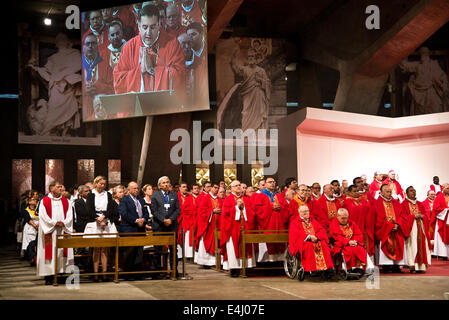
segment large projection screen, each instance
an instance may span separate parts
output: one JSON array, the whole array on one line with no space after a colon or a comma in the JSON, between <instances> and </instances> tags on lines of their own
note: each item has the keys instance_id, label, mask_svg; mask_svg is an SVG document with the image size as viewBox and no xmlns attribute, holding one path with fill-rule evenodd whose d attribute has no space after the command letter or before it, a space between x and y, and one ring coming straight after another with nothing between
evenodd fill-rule
<instances>
[{"instance_id":1,"label":"large projection screen","mask_svg":"<svg viewBox=\"0 0 449 320\"><path fill-rule=\"evenodd\" d=\"M83 94L83 121L94 121L205 110L210 110L208 81L206 0L185 0L179 1L147 2L86 12L82 12L82 72Z\"/></svg>"}]
</instances>

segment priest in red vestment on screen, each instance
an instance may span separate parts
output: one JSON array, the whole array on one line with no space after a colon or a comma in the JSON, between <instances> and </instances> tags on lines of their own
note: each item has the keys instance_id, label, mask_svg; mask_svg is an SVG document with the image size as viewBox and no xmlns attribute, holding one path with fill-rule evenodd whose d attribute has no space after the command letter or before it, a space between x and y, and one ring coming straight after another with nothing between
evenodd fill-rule
<instances>
[{"instance_id":1,"label":"priest in red vestment on screen","mask_svg":"<svg viewBox=\"0 0 449 320\"><path fill-rule=\"evenodd\" d=\"M234 180L231 184L231 194L224 200L220 224L221 235L220 240L220 247L223 254L223 269L227 270L231 270L231 276L235 277L238 276L243 262L242 258L246 260L246 268L256 267L255 252L253 244L247 244L245 248L245 256L242 257L242 247L241 230L254 230L254 211L249 198L243 196L242 186L238 180Z\"/></svg>"},{"instance_id":2,"label":"priest in red vestment on screen","mask_svg":"<svg viewBox=\"0 0 449 320\"><path fill-rule=\"evenodd\" d=\"M218 197L219 184L213 184L209 193L203 197L198 207L197 222L197 232L195 236L195 243L198 244L198 253L195 257L195 263L208 267L216 265L215 252L215 229L218 224L223 204L223 200Z\"/></svg>"},{"instance_id":3,"label":"priest in red vestment on screen","mask_svg":"<svg viewBox=\"0 0 449 320\"><path fill-rule=\"evenodd\" d=\"M421 202L417 201L416 196L416 190L411 186L406 189L406 198L401 205L404 211L404 215L408 222L407 227L403 229L405 239L407 258L407 260L411 273L417 272L418 274L426 271L427 266L431 264L430 240L429 231L429 220L426 214L425 209Z\"/></svg>"},{"instance_id":4,"label":"priest in red vestment on screen","mask_svg":"<svg viewBox=\"0 0 449 320\"><path fill-rule=\"evenodd\" d=\"M94 120L94 98L101 94L107 95L108 94L113 94L112 77L112 69L108 64L101 56L98 49L98 41L94 34L89 34L84 39L83 45L82 66L83 88L83 120Z\"/></svg>"},{"instance_id":5,"label":"priest in red vestment on screen","mask_svg":"<svg viewBox=\"0 0 449 320\"><path fill-rule=\"evenodd\" d=\"M124 46L118 63L114 71L114 88L116 94L131 92L144 92L166 90L170 89L170 83L173 82L173 88L181 102L184 104L185 90L185 62L182 50L176 38L171 39L164 30L160 28L159 19L159 11L155 6L150 4L142 8L139 12L139 18L138 22L139 30L139 34L127 42Z\"/></svg>"},{"instance_id":6,"label":"priest in red vestment on screen","mask_svg":"<svg viewBox=\"0 0 449 320\"><path fill-rule=\"evenodd\" d=\"M376 240L380 241L379 246L378 264L382 266L384 272L391 271L395 273L403 273L400 269L400 265L407 266L405 247L404 230L407 230L407 220L404 216L402 208L398 200L394 199L392 196L392 190L388 185L384 184L381 187L381 193L379 198L372 204L375 216L375 234Z\"/></svg>"},{"instance_id":7,"label":"priest in red vestment on screen","mask_svg":"<svg viewBox=\"0 0 449 320\"><path fill-rule=\"evenodd\" d=\"M301 205L298 210L300 214L289 224L289 250L293 257L299 254L304 271L309 272L321 271L326 273L329 277L333 275L333 264L329 247L329 240L327 236L326 231L317 221L310 217L309 209L306 205Z\"/></svg>"},{"instance_id":8,"label":"priest in red vestment on screen","mask_svg":"<svg viewBox=\"0 0 449 320\"><path fill-rule=\"evenodd\" d=\"M433 207L434 211L434 221L431 221L431 224L435 224L434 239L434 255L447 259L449 256L449 222L448 218L449 204L449 184L443 184L443 191L436 196Z\"/></svg>"}]
</instances>

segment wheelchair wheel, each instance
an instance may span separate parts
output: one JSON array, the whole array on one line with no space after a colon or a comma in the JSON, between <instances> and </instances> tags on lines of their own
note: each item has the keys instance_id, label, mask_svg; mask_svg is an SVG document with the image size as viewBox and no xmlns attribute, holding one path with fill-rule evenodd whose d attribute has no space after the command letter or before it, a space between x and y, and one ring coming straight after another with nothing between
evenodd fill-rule
<instances>
[{"instance_id":1,"label":"wheelchair wheel","mask_svg":"<svg viewBox=\"0 0 449 320\"><path fill-rule=\"evenodd\" d=\"M305 272L303 266L302 268L302 264L300 268L299 267L298 276L298 280L300 281L304 281L305 277Z\"/></svg>"},{"instance_id":2,"label":"wheelchair wheel","mask_svg":"<svg viewBox=\"0 0 449 320\"><path fill-rule=\"evenodd\" d=\"M348 277L348 273L346 269L342 268L338 270L338 276L339 280L346 280Z\"/></svg>"},{"instance_id":3,"label":"wheelchair wheel","mask_svg":"<svg viewBox=\"0 0 449 320\"><path fill-rule=\"evenodd\" d=\"M295 279L298 274L298 261L296 257L290 254L288 245L284 254L284 270L287 276L291 279Z\"/></svg>"}]
</instances>

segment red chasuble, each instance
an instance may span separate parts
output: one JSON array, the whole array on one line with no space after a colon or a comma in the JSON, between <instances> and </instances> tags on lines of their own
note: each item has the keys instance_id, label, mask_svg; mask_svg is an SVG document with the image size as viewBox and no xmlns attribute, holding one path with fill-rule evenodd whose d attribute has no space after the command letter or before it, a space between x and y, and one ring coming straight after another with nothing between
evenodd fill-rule
<instances>
[{"instance_id":1,"label":"red chasuble","mask_svg":"<svg viewBox=\"0 0 449 320\"><path fill-rule=\"evenodd\" d=\"M257 220L259 230L287 230L288 216L288 204L283 197L276 193L274 197L274 202L272 202L269 196L263 193L259 193L252 198L255 212ZM285 251L285 244L273 244L267 243L267 248L270 255L281 253ZM280 210L274 210L272 206L276 203L280 205ZM277 233L275 232L265 232L268 233Z\"/></svg>"},{"instance_id":2,"label":"red chasuble","mask_svg":"<svg viewBox=\"0 0 449 320\"><path fill-rule=\"evenodd\" d=\"M243 199L246 211L246 215L247 219L244 218L243 211L241 209L240 219L236 221L236 200L239 198L233 194L231 194L224 199L222 211L220 225L221 234L220 243L221 252L223 252L223 261L227 261L226 244L231 237L233 242L235 255L239 259L241 256L240 252L241 242L241 226L244 226L245 230L255 230L255 214L249 198L245 197L240 197ZM247 244L246 249L246 258L252 258L252 249L251 251L252 244Z\"/></svg>"},{"instance_id":3,"label":"red chasuble","mask_svg":"<svg viewBox=\"0 0 449 320\"><path fill-rule=\"evenodd\" d=\"M219 220L219 215L213 213L213 210L218 208L221 209L223 204L223 199L219 198L214 199L210 194L206 194L208 195L203 196L200 203L198 207L197 226L197 231L195 237L195 248L197 252L199 248L199 242L203 236L204 245L206 250L209 254L215 254L215 242L214 231L217 224Z\"/></svg>"},{"instance_id":4,"label":"red chasuble","mask_svg":"<svg viewBox=\"0 0 449 320\"><path fill-rule=\"evenodd\" d=\"M427 257L426 244L426 240L429 248L430 248L430 241L429 228L428 217L426 216L425 209L421 202L417 201L414 205L410 200L406 199L401 205L403 210L405 219L407 220L407 227L403 229L403 231L405 238L409 238L414 224L416 221L417 233L417 253L415 263L424 264L428 264ZM423 217L423 219L415 219L415 214L419 212Z\"/></svg>"},{"instance_id":5,"label":"red chasuble","mask_svg":"<svg viewBox=\"0 0 449 320\"><path fill-rule=\"evenodd\" d=\"M197 22L203 25L205 24L203 20L203 14L197 0L194 0L194 4L192 8L188 11L184 10L184 9L181 2L179 4L179 11L181 14L181 24L186 27L192 23L193 22Z\"/></svg>"},{"instance_id":6,"label":"red chasuble","mask_svg":"<svg viewBox=\"0 0 449 320\"><path fill-rule=\"evenodd\" d=\"M367 253L364 247L363 235L358 226L353 222L349 220L346 225L341 225L338 219L334 219L330 226L330 235L335 241L332 251L334 255L342 251L344 255L346 264L348 268L361 267L365 267L367 262ZM352 240L357 241L358 245L354 247L350 246L348 242Z\"/></svg>"},{"instance_id":7,"label":"red chasuble","mask_svg":"<svg viewBox=\"0 0 449 320\"><path fill-rule=\"evenodd\" d=\"M93 68L92 72L92 76L90 82L95 86L96 90L96 95L100 94L107 95L114 93L113 86L113 81L112 68L109 66L108 61L106 61L101 54L100 50L98 54L99 54L102 60ZM82 88L83 90L83 118L88 117L86 118L90 120L94 119L94 113L93 102L94 96L87 95L86 89L86 85L89 81L87 79L87 73L86 69L82 68L83 84Z\"/></svg>"},{"instance_id":8,"label":"red chasuble","mask_svg":"<svg viewBox=\"0 0 449 320\"><path fill-rule=\"evenodd\" d=\"M433 240L434 238L434 234L436 223L433 207L434 207L434 203L432 200L431 202L429 198L426 198L422 203L422 204L424 207L429 224L429 231L430 239Z\"/></svg>"},{"instance_id":9,"label":"red chasuble","mask_svg":"<svg viewBox=\"0 0 449 320\"><path fill-rule=\"evenodd\" d=\"M368 201L364 199L358 199L348 196L344 202L343 207L347 209L349 214L349 219L357 225L360 231L362 232L365 246L370 256L374 255L374 244L375 246L374 235L375 223L374 214Z\"/></svg>"},{"instance_id":10,"label":"red chasuble","mask_svg":"<svg viewBox=\"0 0 449 320\"><path fill-rule=\"evenodd\" d=\"M328 245L329 241L325 229L316 221L312 219L307 223L299 216L291 222L289 228L289 251L294 257L298 252L301 258L301 262L305 271L323 271L333 267L333 263L331 257L330 250ZM320 240L316 243L304 240L310 235L314 235Z\"/></svg>"},{"instance_id":11,"label":"red chasuble","mask_svg":"<svg viewBox=\"0 0 449 320\"><path fill-rule=\"evenodd\" d=\"M447 213L445 218L444 221L436 218L436 216L446 209L449 208L449 195L445 195L444 193L439 193L435 199L434 204L434 214L436 223L438 223L438 232L440 235L442 240L445 244L449 244L449 227L448 224L447 226L449 213Z\"/></svg>"},{"instance_id":12,"label":"red chasuble","mask_svg":"<svg viewBox=\"0 0 449 320\"><path fill-rule=\"evenodd\" d=\"M169 90L170 78L168 69L172 72L173 78L173 87L181 101L183 102L185 98L185 62L183 52L177 39L170 39L165 31L161 30L158 39L151 49L147 48L148 52L154 54L156 50L159 56L155 56L156 64L154 76L145 72L142 76L140 60L140 48L145 46L144 45L139 34L127 42L122 49L119 61L113 72L114 78L114 88L116 94L131 92L141 92L141 81L143 75L144 87L145 92L152 91ZM163 62L165 62L166 68Z\"/></svg>"},{"instance_id":13,"label":"red chasuble","mask_svg":"<svg viewBox=\"0 0 449 320\"><path fill-rule=\"evenodd\" d=\"M189 237L189 242L188 246L193 246L194 232L194 225L196 214L196 208L198 200L192 195L186 196L186 198L181 207L181 213L182 217L179 223L179 229L183 228L185 233L190 230ZM180 240L178 236L178 243L181 244Z\"/></svg>"},{"instance_id":14,"label":"red chasuble","mask_svg":"<svg viewBox=\"0 0 449 320\"><path fill-rule=\"evenodd\" d=\"M375 235L376 239L381 241L382 245L381 249L388 258L392 260L403 260L404 240L404 229L407 230L407 221L404 217L400 202L394 199L387 201L380 197L373 203L373 208L375 216ZM399 224L399 228L395 231L392 230L396 223Z\"/></svg>"},{"instance_id":15,"label":"red chasuble","mask_svg":"<svg viewBox=\"0 0 449 320\"><path fill-rule=\"evenodd\" d=\"M337 210L341 207L339 202L336 200L329 200L324 194L320 199L315 201L313 205L313 209L314 211L313 215L315 219L317 219L320 224L329 232L329 225L334 219L337 215Z\"/></svg>"},{"instance_id":16,"label":"red chasuble","mask_svg":"<svg viewBox=\"0 0 449 320\"><path fill-rule=\"evenodd\" d=\"M376 195L377 191L380 191L380 188L383 182L381 181L377 181L375 178L372 183L370 185L369 193L371 198L374 199L375 195Z\"/></svg>"},{"instance_id":17,"label":"red chasuble","mask_svg":"<svg viewBox=\"0 0 449 320\"><path fill-rule=\"evenodd\" d=\"M49 233L45 235L44 243L45 241L45 259L48 260L52 260L53 256L52 257L53 249L53 243L52 234L54 233ZM46 196L42 200L44 206L47 214L50 219L52 218L52 201L50 197ZM65 197L61 197L62 207L63 205L64 220L66 217L69 206L69 202ZM67 258L67 252L68 252L67 248L63 248L63 256Z\"/></svg>"},{"instance_id":18,"label":"red chasuble","mask_svg":"<svg viewBox=\"0 0 449 320\"><path fill-rule=\"evenodd\" d=\"M188 197L188 195L184 196L183 196L181 192L178 192L178 196L180 207L180 213L178 217L178 241L177 243L181 245L182 243L181 233L181 229L184 229L184 235L188 229L184 227L184 218L185 212L184 214L185 208L185 204L186 200Z\"/></svg>"}]
</instances>

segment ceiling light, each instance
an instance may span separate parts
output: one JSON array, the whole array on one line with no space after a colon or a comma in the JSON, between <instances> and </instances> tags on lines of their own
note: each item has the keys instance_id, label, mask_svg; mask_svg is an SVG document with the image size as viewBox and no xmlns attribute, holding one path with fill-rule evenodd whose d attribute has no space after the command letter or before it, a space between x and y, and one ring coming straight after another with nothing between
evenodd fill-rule
<instances>
[{"instance_id":1,"label":"ceiling light","mask_svg":"<svg viewBox=\"0 0 449 320\"><path fill-rule=\"evenodd\" d=\"M44 24L48 26L50 26L52 24L52 20L49 18L45 18L44 20Z\"/></svg>"}]
</instances>

